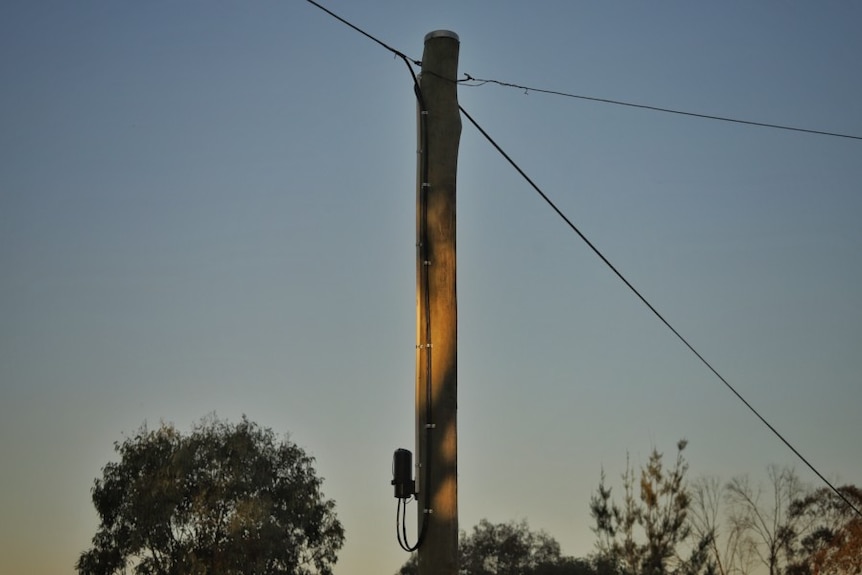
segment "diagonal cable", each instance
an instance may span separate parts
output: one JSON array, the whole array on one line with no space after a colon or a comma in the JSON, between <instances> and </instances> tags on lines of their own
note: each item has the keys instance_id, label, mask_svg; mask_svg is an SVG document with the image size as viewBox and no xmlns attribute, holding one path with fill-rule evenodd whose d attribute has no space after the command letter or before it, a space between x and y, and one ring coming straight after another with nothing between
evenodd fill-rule
<instances>
[{"instance_id":1,"label":"diagonal cable","mask_svg":"<svg viewBox=\"0 0 862 575\"><path fill-rule=\"evenodd\" d=\"M615 274L693 354L775 435L851 509L862 518L862 512L829 481L791 444L695 349L619 271L513 160L467 112L463 107L459 105L460 110L474 126L565 222ZM540 89L492 80L480 80L467 75L467 80L457 81L461 83L469 81L480 82L476 86L486 83L493 83L503 86L581 99L717 120L830 136L862 140L860 136L847 135L806 129L691 113L643 105ZM410 58L312 0L305 0L351 28L375 42L404 61L413 77L414 86L418 88L418 81L411 64L421 66L421 61ZM417 91L417 97L421 99L421 93Z\"/></svg>"},{"instance_id":2,"label":"diagonal cable","mask_svg":"<svg viewBox=\"0 0 862 575\"><path fill-rule=\"evenodd\" d=\"M602 261L693 354L776 436L813 472L828 486L851 508L862 518L862 512L821 474L789 441L758 412L692 345L646 298L608 259L558 207L500 146L473 118L463 107L459 105L461 112L484 137L508 162L557 214L587 245Z\"/></svg>"},{"instance_id":3,"label":"diagonal cable","mask_svg":"<svg viewBox=\"0 0 862 575\"><path fill-rule=\"evenodd\" d=\"M379 39L331 11L314 0L305 0L309 3L318 8L357 32L368 38L387 50L409 63L420 66L421 62L417 60L409 58L403 53L393 48Z\"/></svg>"}]
</instances>

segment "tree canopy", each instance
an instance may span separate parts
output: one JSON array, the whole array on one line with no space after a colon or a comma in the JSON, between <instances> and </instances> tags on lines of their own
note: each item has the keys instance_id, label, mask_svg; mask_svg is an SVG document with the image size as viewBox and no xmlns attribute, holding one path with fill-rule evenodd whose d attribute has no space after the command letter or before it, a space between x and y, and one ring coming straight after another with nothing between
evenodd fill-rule
<instances>
[{"instance_id":1,"label":"tree canopy","mask_svg":"<svg viewBox=\"0 0 862 575\"><path fill-rule=\"evenodd\" d=\"M654 448L645 467L641 467L638 479L628 463L623 477L623 500L621 506L612 499L612 489L606 486L604 472L597 491L590 501L590 512L595 521L594 531L598 537L596 562L605 565L604 569L628 575L695 575L708 567L708 538L693 541L691 525L688 520L690 497L685 478L688 467L682 453L688 443L682 439L677 445L677 456L672 468L664 468L663 455Z\"/></svg>"},{"instance_id":2,"label":"tree canopy","mask_svg":"<svg viewBox=\"0 0 862 575\"><path fill-rule=\"evenodd\" d=\"M829 488L820 488L794 501L790 506L789 516L798 520L796 524L805 526L794 542L790 552L793 558L787 572L793 575L862 575L862 518L843 500ZM846 485L838 488L839 492L856 507L862 507L862 489L852 485Z\"/></svg>"},{"instance_id":3,"label":"tree canopy","mask_svg":"<svg viewBox=\"0 0 862 575\"><path fill-rule=\"evenodd\" d=\"M532 531L526 521L494 524L484 519L469 533L461 532L459 544L460 575L595 575L591 565L587 560L562 556L559 544L553 537L543 531ZM414 575L419 572L415 553L402 567L396 575Z\"/></svg>"},{"instance_id":4,"label":"tree canopy","mask_svg":"<svg viewBox=\"0 0 862 575\"><path fill-rule=\"evenodd\" d=\"M315 474L312 457L287 439L278 440L273 432L245 419L234 425L212 417L199 422L187 436L168 423L150 431L144 424L134 436L114 444L120 460L108 463L92 488L92 499L101 522L92 542L92 547L82 553L75 567L81 575L112 575L130 571L139 575L192 575L212 573L227 575L330 575L345 534L335 514L335 502L325 499L321 491L322 479Z\"/></svg>"},{"instance_id":5,"label":"tree canopy","mask_svg":"<svg viewBox=\"0 0 862 575\"><path fill-rule=\"evenodd\" d=\"M561 560L560 544L552 537L543 531L535 532L530 530L526 521L494 524L482 519L469 536L462 533L459 544L461 556L461 572L466 575L518 575L532 572L541 565L555 564Z\"/></svg>"}]
</instances>

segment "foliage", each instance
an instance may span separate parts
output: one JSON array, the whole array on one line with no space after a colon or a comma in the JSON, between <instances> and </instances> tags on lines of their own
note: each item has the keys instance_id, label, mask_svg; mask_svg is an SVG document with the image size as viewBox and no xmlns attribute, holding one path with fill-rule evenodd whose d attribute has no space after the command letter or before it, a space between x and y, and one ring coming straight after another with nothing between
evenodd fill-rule
<instances>
[{"instance_id":1,"label":"foliage","mask_svg":"<svg viewBox=\"0 0 862 575\"><path fill-rule=\"evenodd\" d=\"M408 559L401 567L395 575L418 575L418 557L417 553L412 553Z\"/></svg>"},{"instance_id":2,"label":"foliage","mask_svg":"<svg viewBox=\"0 0 862 575\"><path fill-rule=\"evenodd\" d=\"M862 571L862 518L829 488L822 488L792 502L788 513L806 527L793 550L793 557L788 572L797 575L819 574L824 575L859 575ZM857 508L862 507L862 489L852 485L837 488L839 492Z\"/></svg>"},{"instance_id":3,"label":"foliage","mask_svg":"<svg viewBox=\"0 0 862 575\"><path fill-rule=\"evenodd\" d=\"M558 542L553 537L542 531L537 532L530 530L526 521L494 524L484 519L468 535L462 530L459 543L460 575L596 575L589 562L562 556ZM418 571L417 555L413 554L396 575L416 575Z\"/></svg>"},{"instance_id":4,"label":"foliage","mask_svg":"<svg viewBox=\"0 0 862 575\"><path fill-rule=\"evenodd\" d=\"M568 557L562 557L555 562L537 565L535 569L530 572L530 575L612 575L609 573L604 573L588 559Z\"/></svg>"},{"instance_id":5,"label":"foliage","mask_svg":"<svg viewBox=\"0 0 862 575\"><path fill-rule=\"evenodd\" d=\"M622 478L622 502L614 501L603 470L598 488L589 503L595 527L597 553L587 560L561 556L559 544L545 532L531 532L526 522L493 524L483 519L470 535L460 532L460 575L749 575L760 561L772 575L862 575L862 517L830 489L807 490L792 469L773 465L766 467L770 483L765 487L750 483L747 476L737 476L725 484L717 477L702 477L689 484L685 478L689 467L682 454L687 444L684 439L678 443L676 459L672 467L664 467L662 454L654 448L646 465L635 471L628 460ZM862 489L849 484L837 490L855 506L862 509ZM419 567L415 553L396 575L416 575Z\"/></svg>"},{"instance_id":6,"label":"foliage","mask_svg":"<svg viewBox=\"0 0 862 575\"><path fill-rule=\"evenodd\" d=\"M130 572L140 575L218 574L330 575L344 539L343 529L335 514L333 501L324 499L320 489L322 481L312 467L313 459L289 440L277 441L274 433L245 419L234 425L212 418L202 420L185 436L167 423L152 431L144 425L134 436L114 444L121 461L107 463L92 489L92 498L101 522L90 549L81 554L76 566L80 575L109 575Z\"/></svg>"},{"instance_id":7,"label":"foliage","mask_svg":"<svg viewBox=\"0 0 862 575\"><path fill-rule=\"evenodd\" d=\"M665 469L662 454L653 449L647 464L640 469L638 497L635 496L635 474L628 462L623 476L623 503L619 505L611 499L612 489L606 486L604 471L597 492L590 500L590 512L596 523L593 529L597 536L597 561L624 575L693 575L707 568L708 542L706 538L691 542L691 527L688 520L690 499L685 479L688 466L682 455L687 443L684 439L677 443L677 455L673 468ZM688 545L690 549L687 557L683 558L680 552Z\"/></svg>"},{"instance_id":8,"label":"foliage","mask_svg":"<svg viewBox=\"0 0 862 575\"><path fill-rule=\"evenodd\" d=\"M473 530L469 537L462 533L459 545L461 557L461 575L518 575L529 572L544 564L552 564L558 562L561 557L559 542L544 532L532 532L525 521L493 524L484 519Z\"/></svg>"}]
</instances>

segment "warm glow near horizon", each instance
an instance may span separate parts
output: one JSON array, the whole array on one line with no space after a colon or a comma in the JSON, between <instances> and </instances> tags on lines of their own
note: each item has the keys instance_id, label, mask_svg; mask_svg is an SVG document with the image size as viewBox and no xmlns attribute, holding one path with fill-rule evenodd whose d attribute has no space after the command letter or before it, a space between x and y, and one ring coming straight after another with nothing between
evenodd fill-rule
<instances>
[{"instance_id":1,"label":"warm glow near horizon","mask_svg":"<svg viewBox=\"0 0 862 575\"><path fill-rule=\"evenodd\" d=\"M334 575L390 575L407 559L395 540L391 453L400 446L415 450L416 298L416 103L412 79L401 59L307 3L8 1L0 19L0 483L0 574L70 575L98 527L90 489L119 442L146 422L170 421L184 431L209 412L233 421L243 416L290 438L311 454L347 533ZM829 479L862 486L859 416L862 364L862 169L860 141L714 121L488 84L458 84L459 102L600 250L745 398ZM767 464L792 466L807 485L820 487L818 479L652 315L466 120L458 154L457 220L458 518L461 527L523 520L558 539L564 554L583 557L595 550L588 504L604 471L617 496L626 461L642 466L654 446L669 458L684 437L690 477L747 475L765 485ZM420 58L426 32L447 28L460 36L459 73L553 91L745 120L862 136L861 4L832 2L777 6L733 0L717 3L654 3L356 2L332 0L323 4L412 58ZM408 527L415 530L417 505L410 505ZM444 453L456 448L449 428Z\"/></svg>"}]
</instances>

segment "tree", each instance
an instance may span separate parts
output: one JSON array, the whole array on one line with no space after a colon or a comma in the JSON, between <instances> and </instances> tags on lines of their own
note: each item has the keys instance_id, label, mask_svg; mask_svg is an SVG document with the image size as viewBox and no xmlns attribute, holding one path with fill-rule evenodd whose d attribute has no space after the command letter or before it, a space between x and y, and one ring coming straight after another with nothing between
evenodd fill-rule
<instances>
[{"instance_id":1,"label":"tree","mask_svg":"<svg viewBox=\"0 0 862 575\"><path fill-rule=\"evenodd\" d=\"M767 469L770 493L765 494L772 500L764 502L764 489L760 486L752 486L747 476L739 476L732 479L726 486L730 520L733 528L741 531L751 541L754 551L760 560L768 569L770 575L782 575L790 559L790 550L799 528L802 517L790 515L790 506L793 501L803 496L806 489L792 468L769 465Z\"/></svg>"},{"instance_id":2,"label":"tree","mask_svg":"<svg viewBox=\"0 0 862 575\"><path fill-rule=\"evenodd\" d=\"M461 559L461 575L519 575L530 572L541 565L559 562L561 555L559 543L544 531L534 532L530 530L526 521L493 524L484 519L473 530L469 537L462 533L459 544Z\"/></svg>"},{"instance_id":3,"label":"tree","mask_svg":"<svg viewBox=\"0 0 862 575\"><path fill-rule=\"evenodd\" d=\"M751 572L756 558L752 540L741 526L727 522L722 512L722 504L726 495L726 487L718 476L710 476L697 478L690 486L691 502L689 513L689 520L693 533L697 540L704 540L708 542L710 561L717 575L746 575Z\"/></svg>"},{"instance_id":4,"label":"tree","mask_svg":"<svg viewBox=\"0 0 862 575\"><path fill-rule=\"evenodd\" d=\"M707 568L708 540L704 538L693 542L691 527L688 518L690 499L685 480L688 465L682 455L687 443L684 439L677 443L677 455L673 468L665 469L662 461L663 455L654 448L646 465L640 469L638 497L635 497L635 474L628 461L623 476L624 501L621 506L612 500L612 489L606 486L604 471L597 491L590 501L591 514L596 523L593 529L597 536L597 561L613 571L626 575L693 575ZM690 547L688 557L683 557L682 552L686 546Z\"/></svg>"},{"instance_id":5,"label":"tree","mask_svg":"<svg viewBox=\"0 0 862 575\"><path fill-rule=\"evenodd\" d=\"M165 424L152 431L143 425L134 436L114 445L120 461L107 463L92 490L92 498L101 522L90 549L81 554L75 567L80 575L110 575L130 572L140 575L194 575L212 573L227 575L330 575L345 534L335 514L334 501L323 498L320 479L312 468L313 458L287 439L279 441L270 429L263 429L244 418L235 426L212 417L197 423L189 435L182 435L173 425Z\"/></svg>"},{"instance_id":6,"label":"tree","mask_svg":"<svg viewBox=\"0 0 862 575\"><path fill-rule=\"evenodd\" d=\"M484 519L472 530L471 535L461 532L459 546L460 566L459 575L596 575L588 561L561 556L559 543L552 537L543 531L531 531L526 521L494 524ZM396 575L415 575L419 572L415 553L401 568Z\"/></svg>"},{"instance_id":7,"label":"tree","mask_svg":"<svg viewBox=\"0 0 862 575\"><path fill-rule=\"evenodd\" d=\"M602 571L588 559L569 557L561 557L558 561L551 563L544 563L537 566L529 575L602 575Z\"/></svg>"},{"instance_id":8,"label":"tree","mask_svg":"<svg viewBox=\"0 0 862 575\"><path fill-rule=\"evenodd\" d=\"M789 515L803 523L804 527L794 547L788 573L795 575L858 575L862 573L862 518L843 500L829 488L822 488L790 503ZM838 487L839 492L857 508L862 507L862 489L852 485Z\"/></svg>"}]
</instances>

